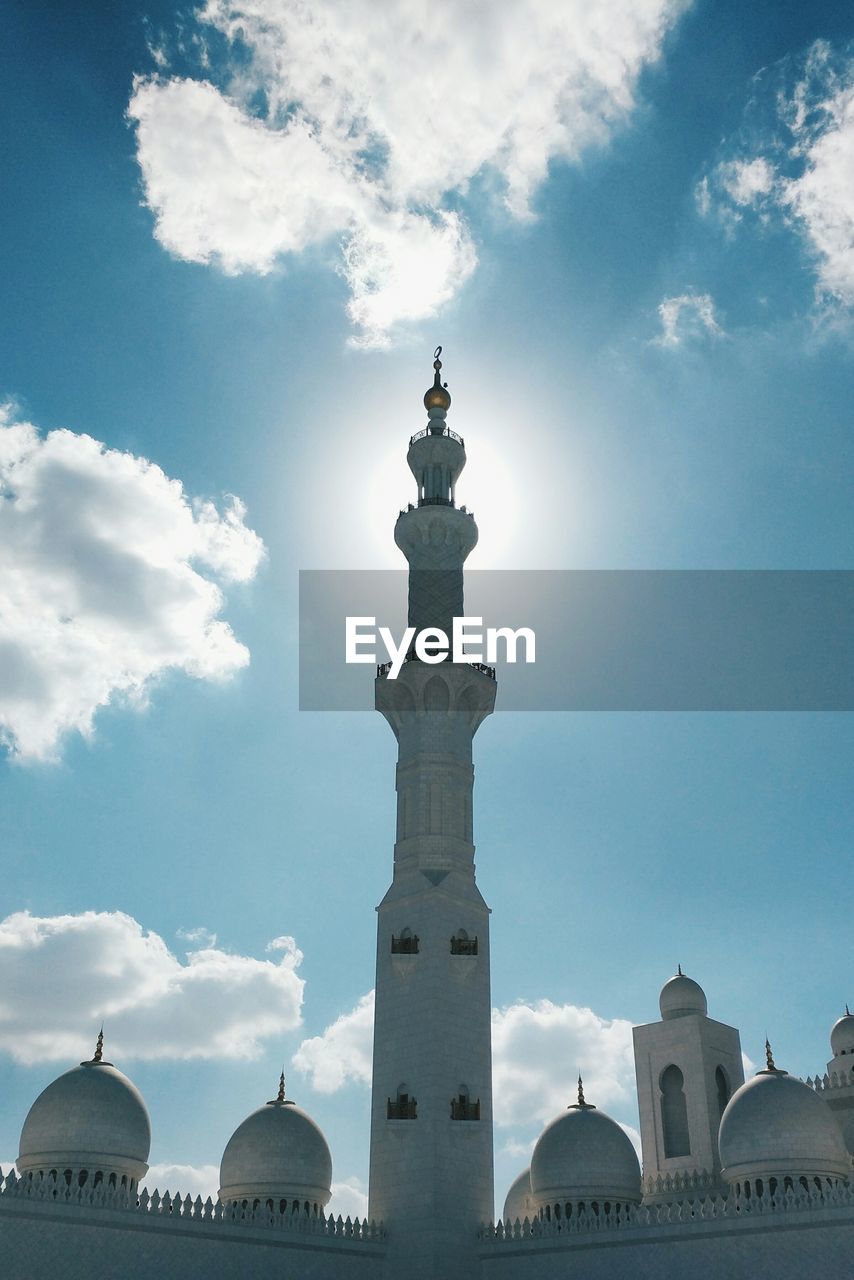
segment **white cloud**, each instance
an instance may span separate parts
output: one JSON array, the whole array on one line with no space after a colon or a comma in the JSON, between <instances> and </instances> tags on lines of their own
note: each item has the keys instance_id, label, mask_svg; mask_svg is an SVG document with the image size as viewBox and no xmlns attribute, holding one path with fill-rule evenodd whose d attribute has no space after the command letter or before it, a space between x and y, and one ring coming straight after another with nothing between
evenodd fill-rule
<instances>
[{"instance_id":1,"label":"white cloud","mask_svg":"<svg viewBox=\"0 0 854 1280\"><path fill-rule=\"evenodd\" d=\"M159 1163L151 1165L147 1174L140 1184L152 1194L157 1189L162 1196L167 1190L173 1197L177 1192L183 1197L189 1194L195 1199L198 1195L204 1203L209 1196L216 1203L219 1186L219 1166L215 1165L192 1166L187 1164Z\"/></svg>"},{"instance_id":2,"label":"white cloud","mask_svg":"<svg viewBox=\"0 0 854 1280\"><path fill-rule=\"evenodd\" d=\"M215 947L217 940L216 934L202 926L197 928L187 929L179 928L176 932L176 937L183 941L185 941L205 947ZM270 950L270 943L266 948Z\"/></svg>"},{"instance_id":3,"label":"white cloud","mask_svg":"<svg viewBox=\"0 0 854 1280\"><path fill-rule=\"evenodd\" d=\"M333 1181L331 1188L332 1194L330 1201L325 1210L327 1216L357 1219L365 1219L368 1211L368 1199L366 1186L359 1178L350 1177L337 1181Z\"/></svg>"},{"instance_id":4,"label":"white cloud","mask_svg":"<svg viewBox=\"0 0 854 1280\"><path fill-rule=\"evenodd\" d=\"M820 295L848 306L854 305L854 68L853 64L846 83L828 83L828 95L818 108L818 124L793 123L793 132L803 154L804 166L800 177L782 182L779 201L800 224L815 264Z\"/></svg>"},{"instance_id":5,"label":"white cloud","mask_svg":"<svg viewBox=\"0 0 854 1280\"><path fill-rule=\"evenodd\" d=\"M310 1076L312 1087L322 1093L337 1092L348 1080L370 1085L372 1069L372 1051L374 1008L374 991L360 998L354 1009L340 1016L321 1035L304 1040L292 1058L294 1067Z\"/></svg>"},{"instance_id":6,"label":"white cloud","mask_svg":"<svg viewBox=\"0 0 854 1280\"><path fill-rule=\"evenodd\" d=\"M769 223L774 216L799 234L816 276L816 295L825 306L854 306L854 60L838 54L827 41L817 41L808 51L794 87L776 88L773 97L773 121L762 128L751 149L759 153L722 160L697 186L697 202L702 214L715 213L731 231L749 210L756 212L762 222ZM787 63L780 74L789 75Z\"/></svg>"},{"instance_id":7,"label":"white cloud","mask_svg":"<svg viewBox=\"0 0 854 1280\"><path fill-rule=\"evenodd\" d=\"M156 1188L162 1196L167 1190L173 1197L177 1192L183 1197L189 1194L194 1200L198 1195L204 1203L209 1196L216 1203L219 1186L219 1165L195 1165L168 1163L151 1164L147 1175L140 1184L152 1194ZM326 1216L356 1219L364 1219L367 1215L368 1204L367 1189L358 1177L346 1177L332 1183L330 1200L325 1210ZM14 1162L1 1166L6 1173Z\"/></svg>"},{"instance_id":8,"label":"white cloud","mask_svg":"<svg viewBox=\"0 0 854 1280\"><path fill-rule=\"evenodd\" d=\"M653 341L658 345L668 348L676 348L689 338L724 336L716 318L713 298L708 294L686 294L664 298L658 306L658 312L661 323L661 334Z\"/></svg>"},{"instance_id":9,"label":"white cloud","mask_svg":"<svg viewBox=\"0 0 854 1280\"><path fill-rule=\"evenodd\" d=\"M15 422L10 407L0 410L0 743L22 760L54 758L62 736L74 730L89 736L96 711L119 696L143 706L153 680L171 670L214 681L226 678L249 662L249 654L220 615L225 600L218 582L246 582L253 577L264 551L260 538L246 526L242 502L229 496L220 510L210 501L190 501L180 485L149 460L109 448L88 436L58 429L43 437L31 423Z\"/></svg>"},{"instance_id":10,"label":"white cloud","mask_svg":"<svg viewBox=\"0 0 854 1280\"><path fill-rule=\"evenodd\" d=\"M532 1004L521 1002L492 1011L494 1115L497 1126L542 1124L566 1107L575 1095L575 1074L581 1069L588 1099L605 1108L632 1099L634 1075L630 1023L625 1020L605 1020L589 1009L542 1000ZM371 1076L374 992L361 997L354 1009L342 1015L319 1036L304 1040L293 1057L293 1065L310 1076L313 1087L323 1093L335 1092L351 1081L369 1085Z\"/></svg>"},{"instance_id":11,"label":"white cloud","mask_svg":"<svg viewBox=\"0 0 854 1280\"><path fill-rule=\"evenodd\" d=\"M717 169L717 180L733 201L740 206L750 206L758 203L773 190L775 183L775 170L765 157L757 157L747 161L738 159L722 163Z\"/></svg>"},{"instance_id":12,"label":"white cloud","mask_svg":"<svg viewBox=\"0 0 854 1280\"><path fill-rule=\"evenodd\" d=\"M0 920L0 1049L21 1063L89 1059L100 1022L105 1024L107 1056L119 1066L132 1059L253 1058L261 1053L264 1041L299 1027L304 982L296 972L303 957L291 940L278 961L233 954L207 945L190 951L184 964L171 953L163 939L122 912L89 912L40 918L21 911Z\"/></svg>"},{"instance_id":13,"label":"white cloud","mask_svg":"<svg viewBox=\"0 0 854 1280\"><path fill-rule=\"evenodd\" d=\"M575 1099L577 1073L582 1073L587 1100L604 1109L627 1102L634 1093L634 1072L630 1022L622 1019L606 1020L587 1008L541 1000L533 1004L519 1002L493 1012L493 1101L496 1124L504 1127L546 1123Z\"/></svg>"},{"instance_id":14,"label":"white cloud","mask_svg":"<svg viewBox=\"0 0 854 1280\"><path fill-rule=\"evenodd\" d=\"M383 346L400 323L430 316L455 293L474 268L476 256L469 230L448 202L467 193L472 178L489 169L497 178L509 215L524 220L553 159L573 160L591 145L601 145L632 111L638 73L659 56L664 37L686 0L574 0L557 6L529 0L510 5L472 6L464 0L437 0L429 9L406 0L321 0L309 7L272 0L209 0L198 16L202 31L226 38L230 53L217 78L169 78L158 44L158 72L136 82L130 103L147 203L155 214L155 234L169 253L190 261L215 263L227 272L268 272L282 256L343 239L340 269L352 291L348 309L361 345Z\"/></svg>"}]
</instances>

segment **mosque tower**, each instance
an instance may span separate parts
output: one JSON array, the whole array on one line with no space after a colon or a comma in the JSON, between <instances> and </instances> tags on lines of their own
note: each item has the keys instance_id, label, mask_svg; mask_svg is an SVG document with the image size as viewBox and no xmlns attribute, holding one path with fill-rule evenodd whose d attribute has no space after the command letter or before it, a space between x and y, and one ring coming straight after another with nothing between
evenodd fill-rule
<instances>
[{"instance_id":1,"label":"mosque tower","mask_svg":"<svg viewBox=\"0 0 854 1280\"><path fill-rule=\"evenodd\" d=\"M476 1271L476 1228L493 1217L493 1184L490 992L488 909L476 885L472 831L472 739L483 719L493 711L496 690L494 670L446 660L431 665L412 657L393 680L384 666L378 669L374 701L398 739L397 824L392 884L379 907L373 1069L369 1215L387 1227L389 1274L404 1273L412 1280L469 1280ZM409 563L409 626L441 628L450 636L453 616L463 616L463 565L479 536L472 515L456 505L455 486L466 460L463 440L445 425L451 398L441 379L440 347L435 353L433 386L424 395L429 424L409 441L408 462L417 482L417 503L399 514L394 539Z\"/></svg>"}]
</instances>

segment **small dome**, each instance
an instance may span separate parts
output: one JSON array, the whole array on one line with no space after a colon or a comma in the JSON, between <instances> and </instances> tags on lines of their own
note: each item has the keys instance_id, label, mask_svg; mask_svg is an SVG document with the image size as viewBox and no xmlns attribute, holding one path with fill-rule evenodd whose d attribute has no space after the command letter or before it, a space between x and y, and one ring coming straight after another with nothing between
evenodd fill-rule
<instances>
[{"instance_id":1,"label":"small dome","mask_svg":"<svg viewBox=\"0 0 854 1280\"><path fill-rule=\"evenodd\" d=\"M532 1194L537 1207L565 1201L599 1199L638 1203L642 1196L640 1167L633 1145L624 1131L614 1120L594 1107L580 1101L549 1124L538 1140L533 1151L530 1174Z\"/></svg>"},{"instance_id":2,"label":"small dome","mask_svg":"<svg viewBox=\"0 0 854 1280\"><path fill-rule=\"evenodd\" d=\"M501 1221L524 1221L526 1217L532 1219L536 1212L533 1204L529 1166L520 1173L511 1185L506 1197Z\"/></svg>"},{"instance_id":3,"label":"small dome","mask_svg":"<svg viewBox=\"0 0 854 1280\"><path fill-rule=\"evenodd\" d=\"M719 1148L723 1176L730 1182L768 1176L816 1176L836 1179L849 1175L851 1164L838 1123L824 1100L802 1081L772 1067L759 1073L735 1092L724 1111L719 1132Z\"/></svg>"},{"instance_id":4,"label":"small dome","mask_svg":"<svg viewBox=\"0 0 854 1280\"><path fill-rule=\"evenodd\" d=\"M837 1020L831 1030L830 1040L833 1057L854 1054L854 1015L850 1014L846 1005L846 1013Z\"/></svg>"},{"instance_id":5,"label":"small dome","mask_svg":"<svg viewBox=\"0 0 854 1280\"><path fill-rule=\"evenodd\" d=\"M426 392L423 399L424 405L428 412L432 409L440 409L446 412L449 408L451 403L451 396L447 389L447 384L441 384L441 373L442 363L439 358L442 349L440 345L436 350L433 366L435 371L433 384Z\"/></svg>"},{"instance_id":6,"label":"small dome","mask_svg":"<svg viewBox=\"0 0 854 1280\"><path fill-rule=\"evenodd\" d=\"M693 1014L707 1015L707 1001L704 991L697 982L683 974L680 967L678 973L664 984L659 997L659 1006L662 1019L667 1020Z\"/></svg>"},{"instance_id":7,"label":"small dome","mask_svg":"<svg viewBox=\"0 0 854 1280\"><path fill-rule=\"evenodd\" d=\"M20 1173L57 1170L60 1177L67 1168L79 1175L85 1169L89 1175L113 1173L136 1182L146 1174L151 1140L150 1120L144 1101L138 1089L121 1071L98 1057L68 1071L47 1086L32 1105L22 1129L17 1167Z\"/></svg>"},{"instance_id":8,"label":"small dome","mask_svg":"<svg viewBox=\"0 0 854 1280\"><path fill-rule=\"evenodd\" d=\"M224 1203L239 1200L267 1199L306 1202L313 1206L324 1207L331 1197L332 1162L328 1145L319 1127L303 1110L284 1098L284 1084L282 1080L278 1098L253 1112L239 1125L227 1144L221 1161L219 1198Z\"/></svg>"}]
</instances>

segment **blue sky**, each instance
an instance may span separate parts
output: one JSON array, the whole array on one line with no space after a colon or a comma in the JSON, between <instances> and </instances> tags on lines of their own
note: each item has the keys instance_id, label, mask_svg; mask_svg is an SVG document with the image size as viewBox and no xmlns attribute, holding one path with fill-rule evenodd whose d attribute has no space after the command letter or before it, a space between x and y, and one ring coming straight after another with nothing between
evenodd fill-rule
<instances>
[{"instance_id":1,"label":"blue sky","mask_svg":"<svg viewBox=\"0 0 854 1280\"><path fill-rule=\"evenodd\" d=\"M364 1057L374 951L374 912L392 868L394 741L380 717L296 711L296 581L299 568L397 568L392 520L412 490L404 456L438 341L470 460L458 491L480 521L476 568L850 568L852 311L854 303L854 78L850 14L842 4L626 3L592 3L549 24L525 3L470 31L462 5L391 4L382 32L356 7L320 0L314 10L329 42L322 58L299 23L261 30L265 0L238 11L223 0L202 16L164 4L11 6L2 58L3 264L0 466L8 531L0 561L3 850L0 957L13 998L0 1026L0 1160L13 1158L24 1113L41 1086L80 1056L104 1014L116 1061L140 1084L153 1115L156 1165L214 1166L234 1125L270 1093L284 1060L294 1095L325 1127L339 1179L366 1177L368 1101ZM634 1126L626 1024L656 1017L658 988L679 962L706 987L712 1015L736 1025L755 1060L767 1029L781 1065L806 1076L825 1067L828 1027L851 997L841 943L849 930L853 720L838 714L495 715L476 740L478 879L493 910L493 987L499 1067L544 1057L496 1133L499 1196L582 1061L592 1099ZM361 39L371 39L370 85L360 80Z\"/></svg>"}]
</instances>

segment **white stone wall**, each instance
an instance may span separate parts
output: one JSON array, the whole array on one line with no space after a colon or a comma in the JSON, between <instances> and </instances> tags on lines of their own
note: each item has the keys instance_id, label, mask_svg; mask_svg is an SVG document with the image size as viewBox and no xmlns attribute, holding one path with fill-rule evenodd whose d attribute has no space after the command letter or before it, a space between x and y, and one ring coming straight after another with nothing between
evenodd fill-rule
<instances>
[{"instance_id":1,"label":"white stone wall","mask_svg":"<svg viewBox=\"0 0 854 1280\"><path fill-rule=\"evenodd\" d=\"M660 1205L636 1211L636 1220L610 1227L600 1224L570 1231L565 1223L528 1224L507 1233L499 1227L504 1238L495 1240L492 1228L483 1234L480 1280L648 1280L820 1280L851 1280L854 1270L854 1192L842 1187L836 1195L820 1202L801 1195L771 1202L770 1196L748 1203L732 1197L680 1205Z\"/></svg>"},{"instance_id":2,"label":"white stone wall","mask_svg":"<svg viewBox=\"0 0 854 1280\"><path fill-rule=\"evenodd\" d=\"M273 1276L280 1280L382 1280L384 1242L358 1238L364 1224L333 1224L328 1234L324 1223L313 1223L315 1231L306 1230L307 1222L280 1222L277 1226L209 1218L191 1209L189 1199L141 1209L136 1202L101 1204L86 1201L45 1198L21 1188L0 1195L0 1272L5 1280L118 1280L268 1280Z\"/></svg>"}]
</instances>

